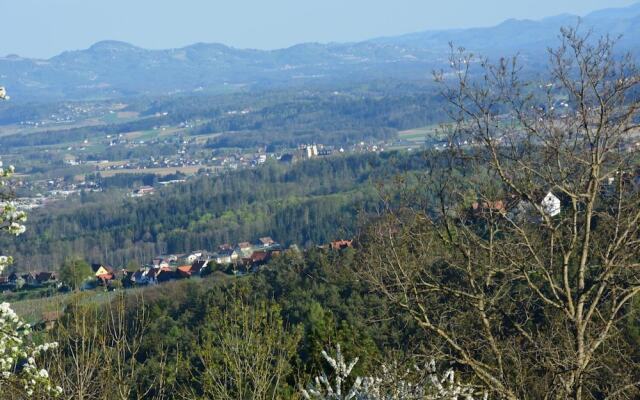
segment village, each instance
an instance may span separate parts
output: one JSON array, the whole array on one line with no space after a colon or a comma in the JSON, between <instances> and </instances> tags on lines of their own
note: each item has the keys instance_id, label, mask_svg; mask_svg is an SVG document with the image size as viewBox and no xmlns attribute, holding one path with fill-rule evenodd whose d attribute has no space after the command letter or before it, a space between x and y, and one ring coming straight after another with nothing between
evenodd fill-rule
<instances>
[{"instance_id":1,"label":"village","mask_svg":"<svg viewBox=\"0 0 640 400\"><path fill-rule=\"evenodd\" d=\"M240 276L255 272L274 258L286 252L302 252L295 243L286 248L272 238L267 236L253 242L245 241L233 245L226 243L220 245L214 250L198 250L183 254L159 255L137 269L122 267L117 268L101 263L91 263L92 275L85 280L80 288L84 290L100 288L107 290L153 285L178 279L199 278L218 272L234 276ZM479 199L469 204L465 219L471 223L476 219L491 214L505 216L511 220L520 220L525 219L537 223L544 223L543 215L549 218L557 217L564 206L568 206L568 200L550 190L541 192L531 199L525 199L515 195L500 199ZM14 272L6 276L0 276L0 293L5 292L25 291L44 288L52 288L56 290L69 290L61 280L56 272L48 271L33 271L22 273ZM353 240L334 240L327 244L316 247L327 250L339 250L353 247ZM622 178L623 183L640 189L640 168L632 173L623 173ZM608 197L615 194L617 186L615 177L610 177L603 187L603 196ZM141 187L132 193L133 198L151 195L156 191L153 187ZM300 153L313 155L318 151L316 147L300 146Z\"/></svg>"},{"instance_id":2,"label":"village","mask_svg":"<svg viewBox=\"0 0 640 400\"><path fill-rule=\"evenodd\" d=\"M222 244L214 251L200 250L182 254L174 254L155 257L146 264L136 269L128 269L124 266L117 268L101 263L91 263L91 275L87 277L78 289L85 290L103 289L108 291L153 285L181 279L203 278L212 274L216 271L233 276L241 276L256 272L270 261L286 252L300 253L300 249L295 244L285 248L270 237L262 237L254 242L241 242L234 245ZM63 281L58 273L50 271L20 273L14 272L6 276L0 276L0 293L6 293L47 288L57 291L68 291L72 289ZM353 240L336 240L317 248L329 251L337 251L353 247Z\"/></svg>"},{"instance_id":3,"label":"village","mask_svg":"<svg viewBox=\"0 0 640 400\"><path fill-rule=\"evenodd\" d=\"M82 174L36 180L23 177L16 179L12 186L23 194L14 200L19 209L26 211L46 206L74 195L85 193L102 192L107 189L101 185L100 180L126 174L135 175L157 175L156 183L152 185L144 185L130 189L129 197L141 197L154 193L158 187L184 182L195 177L216 175L229 171L256 168L270 162L287 165L306 160L316 159L350 153L375 153L384 151L383 147L362 142L355 145L346 150L342 147L320 144L301 144L297 148L278 152L269 152L264 147L248 153L236 152L210 153L205 158L200 147L193 146L190 152L188 146L195 144L191 139L185 139L183 148L175 155L159 156L150 156L136 160L117 162L106 160L85 160L71 156L66 156L64 162L67 168L88 168L88 173Z\"/></svg>"}]
</instances>

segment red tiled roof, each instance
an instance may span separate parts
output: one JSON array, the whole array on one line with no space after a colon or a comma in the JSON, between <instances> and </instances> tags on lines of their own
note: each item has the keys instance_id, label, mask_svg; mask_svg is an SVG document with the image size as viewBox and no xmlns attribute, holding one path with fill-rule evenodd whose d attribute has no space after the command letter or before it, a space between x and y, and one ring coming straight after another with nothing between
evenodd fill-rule
<instances>
[{"instance_id":1,"label":"red tiled roof","mask_svg":"<svg viewBox=\"0 0 640 400\"><path fill-rule=\"evenodd\" d=\"M335 250L338 250L353 247L353 241L351 240L335 240L330 243L331 248Z\"/></svg>"},{"instance_id":2,"label":"red tiled roof","mask_svg":"<svg viewBox=\"0 0 640 400\"><path fill-rule=\"evenodd\" d=\"M105 274L102 274L97 276L97 278L104 281L113 280L115 277L113 273L109 273Z\"/></svg>"},{"instance_id":3,"label":"red tiled roof","mask_svg":"<svg viewBox=\"0 0 640 400\"><path fill-rule=\"evenodd\" d=\"M261 262L266 261L269 257L269 253L267 252L254 252L251 256L251 261L255 263L256 262Z\"/></svg>"},{"instance_id":4,"label":"red tiled roof","mask_svg":"<svg viewBox=\"0 0 640 400\"><path fill-rule=\"evenodd\" d=\"M181 275L186 276L191 276L192 274L192 267L187 265L183 266L181 266L177 268L177 272Z\"/></svg>"},{"instance_id":5,"label":"red tiled roof","mask_svg":"<svg viewBox=\"0 0 640 400\"><path fill-rule=\"evenodd\" d=\"M275 241L270 237L263 237L259 239L260 242L265 245L270 245L275 243Z\"/></svg>"},{"instance_id":6,"label":"red tiled roof","mask_svg":"<svg viewBox=\"0 0 640 400\"><path fill-rule=\"evenodd\" d=\"M501 200L495 201L484 201L481 203L475 201L472 205L472 209L475 211L479 211L483 210L488 212L489 210L502 212L505 211L505 202Z\"/></svg>"},{"instance_id":7,"label":"red tiled roof","mask_svg":"<svg viewBox=\"0 0 640 400\"><path fill-rule=\"evenodd\" d=\"M177 268L176 272L183 277L191 277L192 273L191 270L191 266L181 266Z\"/></svg>"}]
</instances>

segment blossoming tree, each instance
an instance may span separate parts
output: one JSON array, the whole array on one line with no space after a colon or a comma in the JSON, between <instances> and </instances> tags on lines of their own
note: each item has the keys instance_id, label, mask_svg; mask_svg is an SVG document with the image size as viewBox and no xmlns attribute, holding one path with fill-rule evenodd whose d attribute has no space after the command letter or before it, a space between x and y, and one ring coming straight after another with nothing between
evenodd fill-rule
<instances>
[{"instance_id":1,"label":"blossoming tree","mask_svg":"<svg viewBox=\"0 0 640 400\"><path fill-rule=\"evenodd\" d=\"M9 303L0 303L0 398L9 398L14 399L43 397L48 398L54 397L61 392L60 387L54 387L51 381L47 370L38 367L36 359L48 350L57 346L56 342L36 345L32 339L32 331L31 326L23 321L10 307ZM25 232L26 213L17 209L16 204L5 198L0 198L0 232L17 236ZM14 172L14 166L5 168L0 161L0 189L5 187L7 180ZM0 255L0 274L13 261L11 257L6 255ZM7 99L4 88L0 88L0 99Z\"/></svg>"},{"instance_id":2,"label":"blossoming tree","mask_svg":"<svg viewBox=\"0 0 640 400\"><path fill-rule=\"evenodd\" d=\"M325 351L322 352L322 356L331 367L335 376L333 384L325 373L316 377L313 383L300 391L305 400L390 400L394 399L417 400L488 400L488 394L471 385L456 380L454 371L450 369L440 376L437 372L434 360L425 368L414 367L418 375L425 377L417 382L412 382L407 373L398 370L397 366L390 367L385 365L381 366L381 373L376 376L355 378L350 388L344 386L349 379L353 368L357 363L358 358L346 363L339 344L334 358Z\"/></svg>"}]
</instances>

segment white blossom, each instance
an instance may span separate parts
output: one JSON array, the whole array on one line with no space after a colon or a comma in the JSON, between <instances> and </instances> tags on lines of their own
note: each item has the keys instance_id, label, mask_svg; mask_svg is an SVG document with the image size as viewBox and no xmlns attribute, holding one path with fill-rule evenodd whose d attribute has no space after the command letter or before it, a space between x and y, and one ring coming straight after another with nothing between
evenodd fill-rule
<instances>
[{"instance_id":1,"label":"white blossom","mask_svg":"<svg viewBox=\"0 0 640 400\"><path fill-rule=\"evenodd\" d=\"M3 302L0 306L0 393L6 393L7 388L23 388L25 394L30 397L37 393L43 393L49 398L60 395L62 391L60 387L53 387L47 369L37 368L37 359L45 352L53 348L57 347L57 343L48 343L37 345L33 344L31 326L22 320L9 305L9 303ZM27 217L25 212L19 211L14 202L2 201L0 205L0 230L13 235L21 235L25 230L24 223ZM0 160L0 186L4 186L6 179L10 177L16 169L12 166L4 169ZM0 274L13 261L10 256L0 255Z\"/></svg>"},{"instance_id":2,"label":"white blossom","mask_svg":"<svg viewBox=\"0 0 640 400\"><path fill-rule=\"evenodd\" d=\"M8 303L4 302L0 304L0 392L4 391L2 386L22 387L28 396L32 396L34 392L43 392L52 396L57 396L57 389L52 388L48 371L37 367L36 359L48 350L58 345L54 343L47 343L36 346L31 342L31 329L30 325L22 321Z\"/></svg>"},{"instance_id":3,"label":"white blossom","mask_svg":"<svg viewBox=\"0 0 640 400\"><path fill-rule=\"evenodd\" d=\"M305 389L300 390L304 399L311 400L436 400L488 400L488 394L470 385L462 383L456 380L454 371L450 368L441 377L437 373L435 361L431 361L424 370L414 365L415 372L418 376L426 374L426 378L416 382L412 382L408 379L410 370L403 373L398 373L396 365L392 368L382 365L382 375L369 377L356 377L352 386L348 391L344 391L342 386L347 380L358 358L347 364L338 345L335 359L329 356L326 351L321 352L324 358L331 367L335 376L333 385L325 373L315 378L314 382Z\"/></svg>"}]
</instances>

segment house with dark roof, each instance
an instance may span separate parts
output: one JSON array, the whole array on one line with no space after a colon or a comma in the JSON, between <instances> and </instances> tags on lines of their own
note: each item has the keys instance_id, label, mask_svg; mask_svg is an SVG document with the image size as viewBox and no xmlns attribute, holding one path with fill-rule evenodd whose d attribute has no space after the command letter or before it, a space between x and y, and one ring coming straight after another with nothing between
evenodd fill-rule
<instances>
[{"instance_id":1,"label":"house with dark roof","mask_svg":"<svg viewBox=\"0 0 640 400\"><path fill-rule=\"evenodd\" d=\"M8 276L0 276L0 291L9 290L11 290L15 288L15 282L10 282Z\"/></svg>"},{"instance_id":2,"label":"house with dark roof","mask_svg":"<svg viewBox=\"0 0 640 400\"><path fill-rule=\"evenodd\" d=\"M57 274L54 272L40 272L36 274L36 280L40 285L45 284L57 282L58 278L57 279Z\"/></svg>"},{"instance_id":3,"label":"house with dark roof","mask_svg":"<svg viewBox=\"0 0 640 400\"><path fill-rule=\"evenodd\" d=\"M194 262L191 266L191 273L194 274L201 274L205 268L206 269L208 267L209 261L207 260L199 260Z\"/></svg>"},{"instance_id":4,"label":"house with dark roof","mask_svg":"<svg viewBox=\"0 0 640 400\"><path fill-rule=\"evenodd\" d=\"M171 254L173 255L165 255L156 257L152 259L152 262L153 266L158 267L168 267L178 262L178 260L184 257L184 255L175 255Z\"/></svg>"},{"instance_id":5,"label":"house with dark roof","mask_svg":"<svg viewBox=\"0 0 640 400\"><path fill-rule=\"evenodd\" d=\"M288 153L284 153L286 154L281 155L279 159L278 158L279 162L286 164L290 164L294 162L295 158L293 154Z\"/></svg>"},{"instance_id":6,"label":"house with dark roof","mask_svg":"<svg viewBox=\"0 0 640 400\"><path fill-rule=\"evenodd\" d=\"M130 274L130 282L136 285L145 285L150 283L150 279L149 274L150 269L148 268L143 268Z\"/></svg>"},{"instance_id":7,"label":"house with dark roof","mask_svg":"<svg viewBox=\"0 0 640 400\"><path fill-rule=\"evenodd\" d=\"M26 285L33 285L37 284L36 276L35 273L31 272L29 272L21 275L21 278L24 279Z\"/></svg>"},{"instance_id":8,"label":"house with dark roof","mask_svg":"<svg viewBox=\"0 0 640 400\"><path fill-rule=\"evenodd\" d=\"M161 267L155 268L150 269L147 275L150 283L162 283L167 282L171 280L176 279L177 275L176 271L169 267Z\"/></svg>"}]
</instances>

